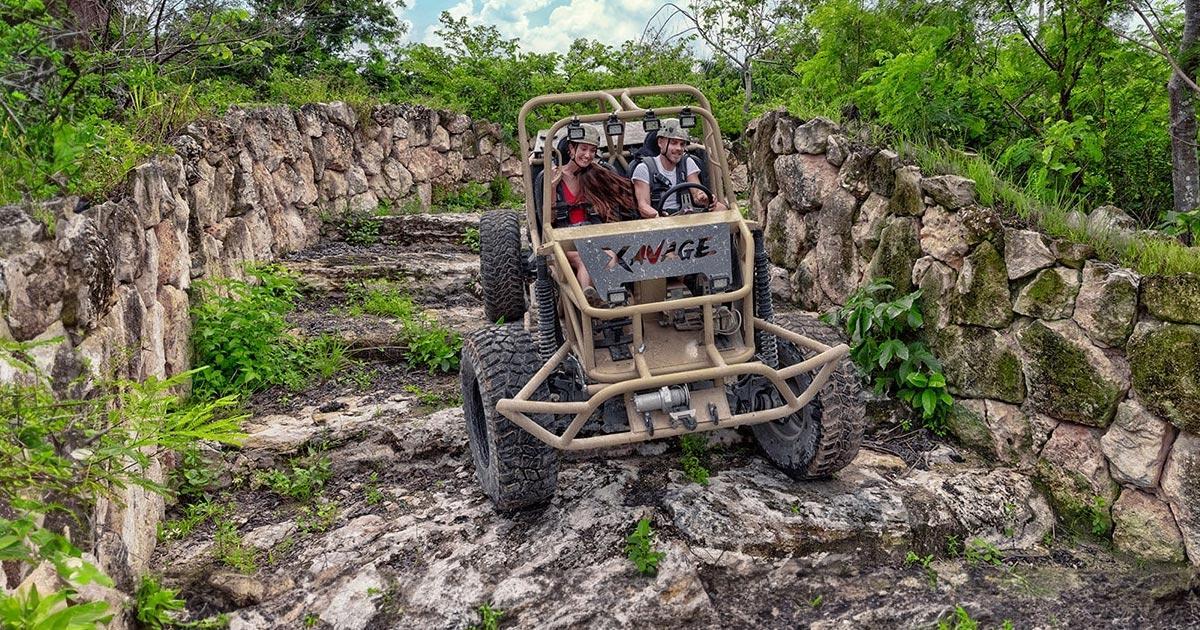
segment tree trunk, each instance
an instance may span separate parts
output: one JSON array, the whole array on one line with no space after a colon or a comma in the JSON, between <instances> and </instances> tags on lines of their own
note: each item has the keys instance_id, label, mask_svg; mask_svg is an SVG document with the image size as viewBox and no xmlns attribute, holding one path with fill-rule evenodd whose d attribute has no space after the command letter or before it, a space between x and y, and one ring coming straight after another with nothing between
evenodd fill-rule
<instances>
[{"instance_id":1,"label":"tree trunk","mask_svg":"<svg viewBox=\"0 0 1200 630\"><path fill-rule=\"evenodd\" d=\"M750 110L752 97L752 82L751 65L748 59L743 71L744 96L743 109L743 113L748 114ZM1199 2L1200 0L1193 0Z\"/></svg>"},{"instance_id":2,"label":"tree trunk","mask_svg":"<svg viewBox=\"0 0 1200 630\"><path fill-rule=\"evenodd\" d=\"M1169 130L1171 139L1172 175L1175 212L1187 212L1200 206L1200 163L1197 158L1197 123L1195 105L1197 95L1177 73L1173 73L1168 85L1170 112ZM1185 22L1178 58L1180 68L1194 81L1200 60L1197 48L1197 39L1200 34L1200 0L1184 0Z\"/></svg>"}]
</instances>

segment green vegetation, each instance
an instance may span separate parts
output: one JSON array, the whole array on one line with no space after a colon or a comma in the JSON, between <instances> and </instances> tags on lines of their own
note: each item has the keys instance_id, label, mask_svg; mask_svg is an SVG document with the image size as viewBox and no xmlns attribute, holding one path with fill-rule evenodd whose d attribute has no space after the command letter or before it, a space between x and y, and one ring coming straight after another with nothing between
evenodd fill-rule
<instances>
[{"instance_id":1,"label":"green vegetation","mask_svg":"<svg viewBox=\"0 0 1200 630\"><path fill-rule=\"evenodd\" d=\"M651 576L656 575L659 562L666 556L665 552L656 551L652 546L653 531L648 518L644 518L639 520L634 530L626 539L626 553L628 558L641 574Z\"/></svg>"},{"instance_id":2,"label":"green vegetation","mask_svg":"<svg viewBox=\"0 0 1200 630\"><path fill-rule=\"evenodd\" d=\"M480 233L478 228L472 227L467 227L464 233L461 243L474 253L479 253L480 249Z\"/></svg>"},{"instance_id":3,"label":"green vegetation","mask_svg":"<svg viewBox=\"0 0 1200 630\"><path fill-rule=\"evenodd\" d=\"M317 533L329 530L336 521L339 513L339 504L335 501L328 501L316 500L312 504L301 506L296 522L299 530L306 533Z\"/></svg>"},{"instance_id":4,"label":"green vegetation","mask_svg":"<svg viewBox=\"0 0 1200 630\"><path fill-rule=\"evenodd\" d=\"M289 463L290 473L275 469L255 472L255 482L268 488L279 495L301 501L308 501L319 494L331 475L331 460L318 452L294 459Z\"/></svg>"},{"instance_id":5,"label":"green vegetation","mask_svg":"<svg viewBox=\"0 0 1200 630\"><path fill-rule=\"evenodd\" d=\"M0 504L12 507L15 513L11 518L0 518L0 559L26 568L48 563L67 586L51 593L28 592L0 594L0 624L4 627L35 628L91 628L113 616L107 603L82 601L78 589L91 583L111 586L113 582L91 563L82 560L82 551L63 535L39 525L42 515L53 513L72 527L86 531L87 516L98 497L118 498L119 491L132 486L167 495L170 490L147 476L153 461L169 451L181 451L201 440L235 444L244 437L239 428L243 416L233 413L234 399L220 398L201 403L183 403L176 394L199 370L162 380L153 377L139 383L100 377L93 382L91 395L85 399L62 398L53 391L49 377L36 367L30 353L38 346L59 343L58 339L40 343L22 343L0 340L0 360L22 375L11 382L0 382Z\"/></svg>"},{"instance_id":6,"label":"green vegetation","mask_svg":"<svg viewBox=\"0 0 1200 630\"><path fill-rule=\"evenodd\" d=\"M981 563L988 564L995 566L1000 566L1003 561L1003 555L996 546L980 538L973 538L968 541L963 553L963 557L969 564L974 565Z\"/></svg>"},{"instance_id":7,"label":"green vegetation","mask_svg":"<svg viewBox=\"0 0 1200 630\"><path fill-rule=\"evenodd\" d=\"M221 520L217 525L214 537L214 548L217 559L225 565L239 572L249 574L257 571L259 559L259 551L253 547L245 544L234 523L229 520Z\"/></svg>"},{"instance_id":8,"label":"green vegetation","mask_svg":"<svg viewBox=\"0 0 1200 630\"><path fill-rule=\"evenodd\" d=\"M938 630L978 630L979 625L978 622L971 618L967 610L960 605L956 605L954 612L949 618L939 620L938 625Z\"/></svg>"},{"instance_id":9,"label":"green vegetation","mask_svg":"<svg viewBox=\"0 0 1200 630\"><path fill-rule=\"evenodd\" d=\"M237 394L249 394L276 384L296 390L301 388L314 378L329 378L352 365L345 342L335 337L324 335L307 341L287 334L288 324L285 318L295 307L299 292L296 279L279 266L248 267L249 281L227 278L198 282L195 287L200 297L192 308L193 324L192 345L196 363L211 367L197 373L193 380L193 393L200 401Z\"/></svg>"},{"instance_id":10,"label":"green vegetation","mask_svg":"<svg viewBox=\"0 0 1200 630\"><path fill-rule=\"evenodd\" d=\"M147 575L143 576L135 594L134 609L134 615L140 627L156 629L176 627L176 623L174 613L183 609L185 605L184 600L178 598L179 590L163 587L154 576Z\"/></svg>"},{"instance_id":11,"label":"green vegetation","mask_svg":"<svg viewBox=\"0 0 1200 630\"><path fill-rule=\"evenodd\" d=\"M356 245L372 245L378 242L381 225L380 220L368 213L360 212L348 212L343 219L342 228L346 242Z\"/></svg>"},{"instance_id":12,"label":"green vegetation","mask_svg":"<svg viewBox=\"0 0 1200 630\"><path fill-rule=\"evenodd\" d=\"M925 426L939 435L946 431L946 417L953 405L953 400L947 390L940 363L923 343L914 339L924 322L917 300L922 296L919 290L891 301L885 301L878 296L891 294L893 288L889 283L876 280L849 296L844 306L822 317L825 322L842 327L850 338L851 358L870 378L877 392L894 394L920 412Z\"/></svg>"},{"instance_id":13,"label":"green vegetation","mask_svg":"<svg viewBox=\"0 0 1200 630\"><path fill-rule=\"evenodd\" d=\"M480 616L480 624L470 627L475 630L497 630L504 614L503 610L492 608L490 601L481 605L478 609Z\"/></svg>"},{"instance_id":14,"label":"green vegetation","mask_svg":"<svg viewBox=\"0 0 1200 630\"><path fill-rule=\"evenodd\" d=\"M366 313L399 320L401 330L398 341L405 346L407 362L414 367L423 367L432 372L451 372L457 369L462 342L460 334L442 325L428 315L421 312L409 296L405 295L399 288L389 284L374 284L351 288L347 293L347 311L352 317Z\"/></svg>"},{"instance_id":15,"label":"green vegetation","mask_svg":"<svg viewBox=\"0 0 1200 630\"><path fill-rule=\"evenodd\" d=\"M702 434L689 434L680 437L680 446L683 452L680 462L686 476L694 482L704 486L709 484L710 471L706 466L709 460L708 441L707 436Z\"/></svg>"},{"instance_id":16,"label":"green vegetation","mask_svg":"<svg viewBox=\"0 0 1200 630\"><path fill-rule=\"evenodd\" d=\"M402 387L404 392L415 396L422 407L433 410L449 407L461 406L462 402L461 393L457 392L450 393L427 390L413 384L407 384Z\"/></svg>"},{"instance_id":17,"label":"green vegetation","mask_svg":"<svg viewBox=\"0 0 1200 630\"><path fill-rule=\"evenodd\" d=\"M938 580L938 573L931 565L934 558L933 554L929 554L924 556L919 555L910 549L905 557L905 566L919 566L922 570L931 588L936 588Z\"/></svg>"},{"instance_id":18,"label":"green vegetation","mask_svg":"<svg viewBox=\"0 0 1200 630\"><path fill-rule=\"evenodd\" d=\"M179 540L187 537L199 526L211 520L223 519L233 512L233 506L228 503L220 503L205 499L198 502L184 505L184 517L177 519L171 519L158 523L158 539L163 540Z\"/></svg>"}]
</instances>

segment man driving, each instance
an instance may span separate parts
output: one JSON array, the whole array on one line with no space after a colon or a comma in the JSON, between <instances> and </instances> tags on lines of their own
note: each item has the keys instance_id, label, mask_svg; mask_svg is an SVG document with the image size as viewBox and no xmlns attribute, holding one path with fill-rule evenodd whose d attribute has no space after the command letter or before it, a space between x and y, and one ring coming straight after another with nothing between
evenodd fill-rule
<instances>
[{"instance_id":1,"label":"man driving","mask_svg":"<svg viewBox=\"0 0 1200 630\"><path fill-rule=\"evenodd\" d=\"M683 198L684 191L671 194L663 201L662 196L669 188L685 182L700 184L700 166L698 160L685 151L691 139L686 129L682 128L676 119L668 119L663 121L657 136L659 155L655 157L645 157L636 166L631 176L640 214L644 217L658 216L656 208L661 201L663 214L670 215L681 211L690 211L693 205L708 206L711 200L708 194L697 188L688 189L688 198ZM717 200L709 209L723 210L727 207Z\"/></svg>"}]
</instances>

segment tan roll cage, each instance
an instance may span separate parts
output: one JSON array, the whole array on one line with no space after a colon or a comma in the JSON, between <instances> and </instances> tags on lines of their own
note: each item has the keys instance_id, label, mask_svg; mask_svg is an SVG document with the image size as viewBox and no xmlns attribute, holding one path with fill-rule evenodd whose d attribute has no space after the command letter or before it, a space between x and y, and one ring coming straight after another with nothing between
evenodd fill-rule
<instances>
[{"instance_id":1,"label":"tan roll cage","mask_svg":"<svg viewBox=\"0 0 1200 630\"><path fill-rule=\"evenodd\" d=\"M523 172L528 232L535 254L550 257L563 300L560 311L566 340L515 396L498 401L496 410L544 442L563 450L582 450L624 444L692 432L768 422L793 414L813 399L828 380L837 362L849 354L847 345L828 346L747 314L754 314L752 272L754 266L753 223L742 217L731 194L733 188L719 127L707 98L696 88L686 85L663 85L542 96L529 100L520 110L518 130L521 155L526 159ZM546 133L541 161L545 166L558 131L573 121L601 124L613 116L623 121L644 119L648 110L639 106L634 98L646 95L682 95L692 97L694 104L654 108L654 114L665 117L679 114L686 108L704 122L702 142L709 156L708 166L713 196L725 202L728 210L595 225L554 228L552 201L542 203L540 222L533 196L534 180L532 169L540 160L534 157L527 122L532 111L541 106L597 101L601 112L558 119ZM741 255L732 260L741 268L741 286L727 292L601 308L590 306L578 281L566 256L575 241L596 237L701 226L725 224L740 247ZM634 393L674 385L711 381L711 393L702 397L712 415L711 422L700 421L696 429L660 425L652 431L635 423L631 398ZM701 351L685 360L652 366L646 359L647 335L644 318L650 314L700 307L703 321ZM633 347L631 367L599 370L592 340L593 320L610 320L629 316ZM590 383L585 401L565 402L532 400L533 395L574 349ZM777 389L784 403L771 408L734 414L724 396L726 380L751 375L763 377ZM754 331L766 332L818 353L795 365L777 369L755 360ZM580 438L576 435L602 404L618 395L625 398L631 430L620 433ZM715 341L714 310L723 304L741 304L741 346L721 350ZM563 434L556 435L532 419L529 414L573 415ZM819 368L806 390L797 394L786 381ZM617 137L605 135L610 156L622 156L624 133ZM542 182L542 200L553 200L554 179L548 172Z\"/></svg>"}]
</instances>

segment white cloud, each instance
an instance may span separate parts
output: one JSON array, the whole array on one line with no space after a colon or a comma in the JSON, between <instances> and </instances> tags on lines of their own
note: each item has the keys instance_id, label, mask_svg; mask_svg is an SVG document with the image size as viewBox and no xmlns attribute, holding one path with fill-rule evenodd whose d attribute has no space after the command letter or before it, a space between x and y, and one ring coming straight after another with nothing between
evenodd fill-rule
<instances>
[{"instance_id":1,"label":"white cloud","mask_svg":"<svg viewBox=\"0 0 1200 630\"><path fill-rule=\"evenodd\" d=\"M665 0L621 0L615 3L604 0L541 0L481 0L478 4L472 0L462 0L446 10L456 17L466 17L469 24L490 24L496 26L505 37L518 39L522 50L541 53L553 51L565 52L573 41L579 38L587 38L614 45L639 38L647 19ZM435 23L428 26L418 39L433 45L443 44L435 32L439 25ZM546 23L531 24L531 16L553 5Z\"/></svg>"}]
</instances>

